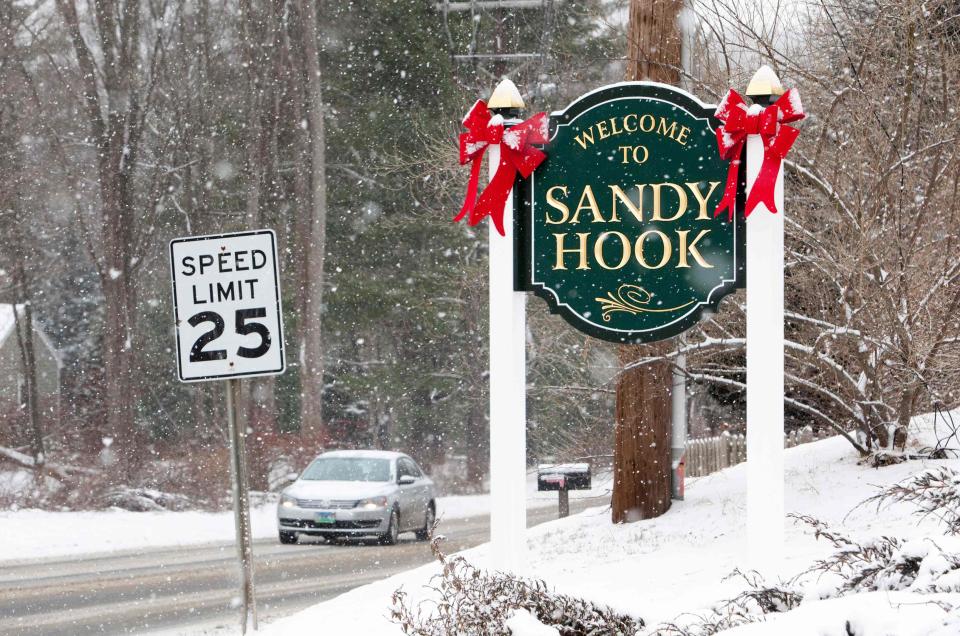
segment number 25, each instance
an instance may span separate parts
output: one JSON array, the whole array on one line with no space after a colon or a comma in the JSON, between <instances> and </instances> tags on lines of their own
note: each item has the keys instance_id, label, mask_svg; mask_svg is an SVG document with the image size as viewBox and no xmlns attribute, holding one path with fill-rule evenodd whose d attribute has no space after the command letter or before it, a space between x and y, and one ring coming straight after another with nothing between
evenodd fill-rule
<instances>
[{"instance_id":1,"label":"number 25","mask_svg":"<svg viewBox=\"0 0 960 636\"><path fill-rule=\"evenodd\" d=\"M220 314L210 311L205 311L192 316L188 321L191 326L195 327L204 322L212 322L214 327L197 338L191 349L189 358L190 362L201 362L227 359L227 351L223 349L211 350L204 350L207 345L221 337L224 331L225 323ZM271 348L271 336L267 327L261 323L247 320L254 318L264 318L266 314L266 308L259 308L237 309L235 317L235 333L242 335L254 333L260 336L261 341L259 345L252 348L240 346L237 351L238 356L248 358L257 358L262 356Z\"/></svg>"}]
</instances>

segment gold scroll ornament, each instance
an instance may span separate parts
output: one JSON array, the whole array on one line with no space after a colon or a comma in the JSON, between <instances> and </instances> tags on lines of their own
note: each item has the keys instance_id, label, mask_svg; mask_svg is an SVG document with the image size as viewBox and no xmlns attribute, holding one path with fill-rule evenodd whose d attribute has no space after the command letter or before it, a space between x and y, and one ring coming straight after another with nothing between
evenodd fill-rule
<instances>
[{"instance_id":1,"label":"gold scroll ornament","mask_svg":"<svg viewBox=\"0 0 960 636\"><path fill-rule=\"evenodd\" d=\"M654 297L653 293L638 285L630 284L623 284L618 289L616 293L608 292L606 297L598 297L594 299L601 304L603 321L609 322L613 313L618 312L626 312L634 315L644 313L667 313L676 311L687 307L696 301L691 300L684 304L670 308L652 308L648 306Z\"/></svg>"}]
</instances>

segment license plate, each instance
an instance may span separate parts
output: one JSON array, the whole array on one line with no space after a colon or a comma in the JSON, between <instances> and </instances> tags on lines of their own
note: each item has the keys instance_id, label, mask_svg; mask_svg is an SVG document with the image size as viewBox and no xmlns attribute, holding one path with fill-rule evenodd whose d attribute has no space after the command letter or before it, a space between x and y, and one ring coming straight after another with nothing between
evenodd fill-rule
<instances>
[{"instance_id":1,"label":"license plate","mask_svg":"<svg viewBox=\"0 0 960 636\"><path fill-rule=\"evenodd\" d=\"M331 512L316 512L315 515L315 522L319 524L335 524L335 513Z\"/></svg>"}]
</instances>

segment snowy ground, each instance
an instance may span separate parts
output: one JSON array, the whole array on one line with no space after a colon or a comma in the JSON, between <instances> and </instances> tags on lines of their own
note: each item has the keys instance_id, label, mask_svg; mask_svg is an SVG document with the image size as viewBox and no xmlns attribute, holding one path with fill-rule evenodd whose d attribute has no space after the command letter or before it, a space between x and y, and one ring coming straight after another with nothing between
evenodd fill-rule
<instances>
[{"instance_id":1,"label":"snowy ground","mask_svg":"<svg viewBox=\"0 0 960 636\"><path fill-rule=\"evenodd\" d=\"M603 603L643 619L651 627L690 612L698 612L745 589L741 582L724 578L744 563L745 465L741 465L688 483L686 501L676 502L670 512L661 518L627 525L612 526L608 509L595 508L570 518L541 525L528 532L529 565L523 573L540 578L559 591ZM894 506L878 514L874 507L855 507L882 486L895 483L927 467L944 464L960 470L960 460L915 461L879 469L860 466L850 445L841 438L832 438L786 451L787 511L813 515L849 533L865 537L888 533L908 538L937 537L943 530L930 519L919 521L909 505ZM927 602L934 598L897 592L872 594L831 601L817 601L775 618L776 622L734 630L737 636L764 634L847 634L844 619L837 625L841 613L832 610L843 604L845 614L855 613L861 624L858 636L900 636L958 632L939 631L943 611ZM328 632L382 636L401 636L400 630L387 617L391 594L402 586L415 602L430 596L425 586L439 570L434 563L355 590L270 625L264 632L270 636L308 634L320 624ZM779 573L785 578L806 570L814 560L833 552L825 542L816 542L807 528L788 523L787 558ZM488 559L486 544L463 553L470 562L483 567ZM929 442L929 419L917 417L913 426ZM952 605L960 605L960 594L950 594Z\"/></svg>"},{"instance_id":2,"label":"snowy ground","mask_svg":"<svg viewBox=\"0 0 960 636\"><path fill-rule=\"evenodd\" d=\"M234 541L235 532L232 512L211 513L201 512L132 512L121 510L85 512L53 512L37 510L0 511L0 563L50 557L59 557L229 541ZM438 516L442 519L468 518L489 513L489 495L446 496L438 498ZM275 538L277 532L275 500L251 508L253 538ZM557 506L557 493L536 493L535 478L527 483L529 507ZM609 480L597 480L594 490L574 493L572 497L601 495L609 490ZM0 479L8 488L19 482L15 473L0 474Z\"/></svg>"}]
</instances>

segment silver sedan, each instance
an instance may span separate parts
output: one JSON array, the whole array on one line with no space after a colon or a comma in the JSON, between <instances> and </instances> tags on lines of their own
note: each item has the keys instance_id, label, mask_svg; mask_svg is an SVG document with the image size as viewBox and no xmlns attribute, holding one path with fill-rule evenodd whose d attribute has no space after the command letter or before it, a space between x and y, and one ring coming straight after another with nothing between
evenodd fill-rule
<instances>
[{"instance_id":1,"label":"silver sedan","mask_svg":"<svg viewBox=\"0 0 960 636\"><path fill-rule=\"evenodd\" d=\"M401 532L414 531L419 540L427 540L436 515L434 484L410 457L401 453L381 451L332 451L318 456L289 487L283 490L277 512L280 543L295 544L301 534L328 537L350 537L375 536L382 544L395 544Z\"/></svg>"}]
</instances>

